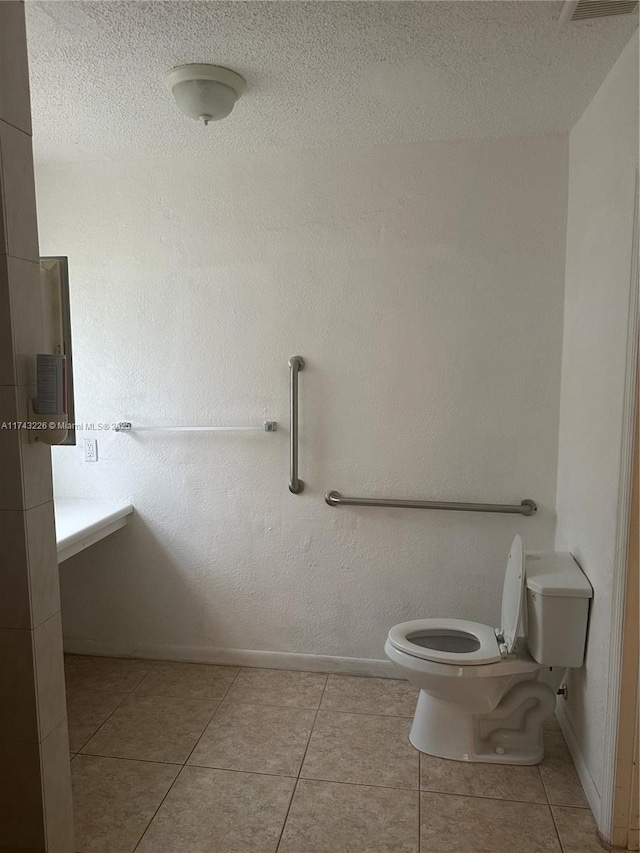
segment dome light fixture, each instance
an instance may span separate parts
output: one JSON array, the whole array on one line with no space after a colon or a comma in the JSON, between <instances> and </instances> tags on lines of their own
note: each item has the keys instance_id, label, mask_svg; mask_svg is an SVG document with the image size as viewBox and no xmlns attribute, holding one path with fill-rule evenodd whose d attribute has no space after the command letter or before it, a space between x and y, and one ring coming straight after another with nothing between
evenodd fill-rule
<instances>
[{"instance_id":1,"label":"dome light fixture","mask_svg":"<svg viewBox=\"0 0 640 853\"><path fill-rule=\"evenodd\" d=\"M210 121L220 120L230 114L236 102L246 89L246 83L243 77L228 68L209 64L186 64L172 68L165 76L164 80L167 87L173 94L179 108L187 115L208 125Z\"/></svg>"}]
</instances>

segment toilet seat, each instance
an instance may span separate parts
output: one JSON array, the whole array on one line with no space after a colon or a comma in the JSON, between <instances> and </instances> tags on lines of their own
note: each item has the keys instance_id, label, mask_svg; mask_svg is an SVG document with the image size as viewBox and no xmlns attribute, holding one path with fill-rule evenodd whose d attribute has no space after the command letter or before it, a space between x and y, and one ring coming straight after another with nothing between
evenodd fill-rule
<instances>
[{"instance_id":1,"label":"toilet seat","mask_svg":"<svg viewBox=\"0 0 640 853\"><path fill-rule=\"evenodd\" d=\"M511 546L504 578L500 629L475 622L446 618L436 618L417 620L398 624L391 629L388 636L389 644L399 651L423 660L458 666L493 664L515 651L517 637L521 626L525 578L525 557L523 544L520 536L516 534Z\"/></svg>"},{"instance_id":2,"label":"toilet seat","mask_svg":"<svg viewBox=\"0 0 640 853\"><path fill-rule=\"evenodd\" d=\"M442 618L429 618L401 623L391 629L388 636L389 643L397 650L414 657L433 662L458 666L491 664L501 660L502 656L495 628L483 624L465 620Z\"/></svg>"}]
</instances>

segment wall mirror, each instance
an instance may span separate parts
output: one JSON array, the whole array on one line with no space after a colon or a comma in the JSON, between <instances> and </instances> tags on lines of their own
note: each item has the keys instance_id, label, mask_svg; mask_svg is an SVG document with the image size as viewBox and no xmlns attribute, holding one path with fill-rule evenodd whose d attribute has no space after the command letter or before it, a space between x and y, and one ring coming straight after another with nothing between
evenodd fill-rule
<instances>
[{"instance_id":1,"label":"wall mirror","mask_svg":"<svg viewBox=\"0 0 640 853\"><path fill-rule=\"evenodd\" d=\"M69 294L68 257L61 256L40 258L42 297L44 324L44 335L43 352L64 355L66 359L66 409L67 419L70 425L67 436L60 445L76 445L72 346Z\"/></svg>"}]
</instances>

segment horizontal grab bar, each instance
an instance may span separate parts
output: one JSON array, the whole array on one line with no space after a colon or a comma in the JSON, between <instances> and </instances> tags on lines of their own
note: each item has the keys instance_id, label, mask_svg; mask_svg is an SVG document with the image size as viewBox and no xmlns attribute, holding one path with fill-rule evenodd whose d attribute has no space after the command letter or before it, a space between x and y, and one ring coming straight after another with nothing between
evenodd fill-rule
<instances>
[{"instance_id":1,"label":"horizontal grab bar","mask_svg":"<svg viewBox=\"0 0 640 853\"><path fill-rule=\"evenodd\" d=\"M114 430L118 432L174 432L178 431L189 432L224 432L247 431L272 432L277 431L277 422L273 421L265 421L263 425L235 426L135 426L129 422L121 422L116 425Z\"/></svg>"},{"instance_id":2,"label":"horizontal grab bar","mask_svg":"<svg viewBox=\"0 0 640 853\"><path fill-rule=\"evenodd\" d=\"M501 513L531 516L536 513L538 508L536 503L530 499L523 500L520 505L486 504L476 503L409 500L347 497L335 491L329 491L325 496L326 503L330 506L357 506L407 508Z\"/></svg>"}]
</instances>

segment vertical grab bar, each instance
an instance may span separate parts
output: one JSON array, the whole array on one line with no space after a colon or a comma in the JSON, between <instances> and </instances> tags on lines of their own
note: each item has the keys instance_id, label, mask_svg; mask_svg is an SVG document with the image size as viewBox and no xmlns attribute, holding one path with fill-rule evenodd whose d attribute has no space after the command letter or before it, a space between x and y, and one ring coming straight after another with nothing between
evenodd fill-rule
<instances>
[{"instance_id":1,"label":"vertical grab bar","mask_svg":"<svg viewBox=\"0 0 640 853\"><path fill-rule=\"evenodd\" d=\"M290 469L289 490L294 494L300 494L304 489L304 482L298 478L298 374L300 370L304 369L305 364L304 359L300 356L295 356L290 359L288 363L290 370Z\"/></svg>"}]
</instances>

